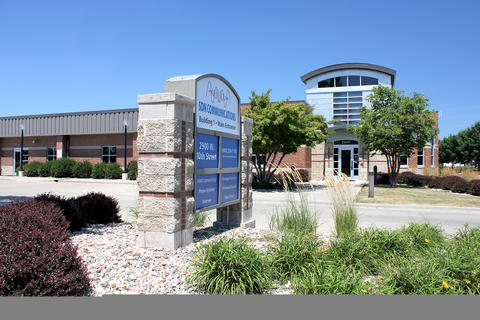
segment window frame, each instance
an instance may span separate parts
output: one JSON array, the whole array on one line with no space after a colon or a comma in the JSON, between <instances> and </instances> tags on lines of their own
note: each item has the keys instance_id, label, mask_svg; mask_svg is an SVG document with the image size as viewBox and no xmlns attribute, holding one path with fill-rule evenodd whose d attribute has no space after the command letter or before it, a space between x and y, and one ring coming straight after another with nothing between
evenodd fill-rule
<instances>
[{"instance_id":1,"label":"window frame","mask_svg":"<svg viewBox=\"0 0 480 320\"><path fill-rule=\"evenodd\" d=\"M47 147L46 150L46 161L52 161L57 159L57 148L55 147ZM53 155L50 155L49 152L51 150L53 150Z\"/></svg>"},{"instance_id":2,"label":"window frame","mask_svg":"<svg viewBox=\"0 0 480 320\"><path fill-rule=\"evenodd\" d=\"M422 149L421 151L417 150L417 167L423 167L425 162L424 161L424 150ZM420 165L419 162L420 157L422 159L422 163Z\"/></svg>"},{"instance_id":3,"label":"window frame","mask_svg":"<svg viewBox=\"0 0 480 320\"><path fill-rule=\"evenodd\" d=\"M117 153L117 147L115 146L102 146L101 149L102 147L101 161L104 163L116 163ZM109 150L108 151L108 153L105 153L105 149ZM114 149L114 153L112 152L112 148ZM105 159L108 159L108 161L105 161ZM112 162L112 158L114 158L113 160Z\"/></svg>"}]
</instances>

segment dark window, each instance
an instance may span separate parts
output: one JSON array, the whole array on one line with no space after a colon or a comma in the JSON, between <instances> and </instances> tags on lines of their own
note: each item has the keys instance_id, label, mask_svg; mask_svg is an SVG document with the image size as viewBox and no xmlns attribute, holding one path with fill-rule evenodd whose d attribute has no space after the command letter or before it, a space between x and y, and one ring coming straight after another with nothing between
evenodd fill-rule
<instances>
[{"instance_id":1,"label":"dark window","mask_svg":"<svg viewBox=\"0 0 480 320\"><path fill-rule=\"evenodd\" d=\"M112 146L108 146L110 147L102 147L102 162L107 163L112 163L116 162L116 147Z\"/></svg>"},{"instance_id":2,"label":"dark window","mask_svg":"<svg viewBox=\"0 0 480 320\"><path fill-rule=\"evenodd\" d=\"M47 154L46 159L47 161L56 160L57 158L56 151L56 147L48 147L47 150Z\"/></svg>"},{"instance_id":3,"label":"dark window","mask_svg":"<svg viewBox=\"0 0 480 320\"><path fill-rule=\"evenodd\" d=\"M361 79L361 84L362 86L369 85L377 85L378 83L378 79L376 78L364 76L362 76Z\"/></svg>"},{"instance_id":4,"label":"dark window","mask_svg":"<svg viewBox=\"0 0 480 320\"><path fill-rule=\"evenodd\" d=\"M423 156L423 149L422 151L418 151L417 154L417 166L423 166L424 162L423 159L424 161Z\"/></svg>"},{"instance_id":5,"label":"dark window","mask_svg":"<svg viewBox=\"0 0 480 320\"><path fill-rule=\"evenodd\" d=\"M360 86L360 76L348 76L348 86Z\"/></svg>"},{"instance_id":6,"label":"dark window","mask_svg":"<svg viewBox=\"0 0 480 320\"><path fill-rule=\"evenodd\" d=\"M400 161L400 165L408 165L408 157L404 155L400 156L399 163Z\"/></svg>"},{"instance_id":7,"label":"dark window","mask_svg":"<svg viewBox=\"0 0 480 320\"><path fill-rule=\"evenodd\" d=\"M319 82L318 83L318 88L321 88L334 87L334 78L328 78L330 79L323 80Z\"/></svg>"},{"instance_id":8,"label":"dark window","mask_svg":"<svg viewBox=\"0 0 480 320\"><path fill-rule=\"evenodd\" d=\"M338 87L343 87L347 86L347 76L343 76L339 77L336 77L335 80L335 86Z\"/></svg>"}]
</instances>

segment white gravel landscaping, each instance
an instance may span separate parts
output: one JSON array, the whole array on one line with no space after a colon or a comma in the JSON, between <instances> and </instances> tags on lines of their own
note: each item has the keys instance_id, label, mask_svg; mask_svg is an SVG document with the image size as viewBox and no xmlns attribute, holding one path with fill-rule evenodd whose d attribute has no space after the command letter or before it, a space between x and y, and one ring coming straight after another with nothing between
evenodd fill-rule
<instances>
[{"instance_id":1,"label":"white gravel landscaping","mask_svg":"<svg viewBox=\"0 0 480 320\"><path fill-rule=\"evenodd\" d=\"M140 248L135 246L136 232L135 227L128 223L115 223L117 224L95 225L73 233L72 240L78 247L78 252L87 266L93 289L92 295L97 296L116 294L199 294L186 283L187 267L201 244L224 235L236 235L253 239L255 247L264 248L272 244L268 240L269 230L238 228L230 230L217 234L218 231L208 228L196 231L194 237L198 239L203 238L208 234L215 234L206 239L197 241L186 247L175 250L170 250L146 248ZM270 294L290 294L294 291L287 285L274 288Z\"/></svg>"}]
</instances>

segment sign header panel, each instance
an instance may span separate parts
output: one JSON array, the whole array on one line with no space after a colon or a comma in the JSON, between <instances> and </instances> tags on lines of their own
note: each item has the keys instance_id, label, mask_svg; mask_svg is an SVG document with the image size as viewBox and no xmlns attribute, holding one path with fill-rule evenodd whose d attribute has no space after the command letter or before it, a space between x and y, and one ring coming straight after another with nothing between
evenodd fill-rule
<instances>
[{"instance_id":1,"label":"sign header panel","mask_svg":"<svg viewBox=\"0 0 480 320\"><path fill-rule=\"evenodd\" d=\"M224 82L217 78L213 77L208 77L200 79L196 83L196 127L221 132L234 135L240 135L240 125L239 102L234 92Z\"/></svg>"}]
</instances>

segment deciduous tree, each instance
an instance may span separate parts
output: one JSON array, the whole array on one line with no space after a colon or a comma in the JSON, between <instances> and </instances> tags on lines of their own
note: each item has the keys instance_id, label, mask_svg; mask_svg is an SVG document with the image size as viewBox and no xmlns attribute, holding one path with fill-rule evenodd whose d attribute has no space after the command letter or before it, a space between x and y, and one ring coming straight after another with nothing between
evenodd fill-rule
<instances>
[{"instance_id":1,"label":"deciduous tree","mask_svg":"<svg viewBox=\"0 0 480 320\"><path fill-rule=\"evenodd\" d=\"M287 154L296 152L298 147L304 145L312 147L326 140L327 136L327 125L324 117L319 115L313 115L313 107L303 104L291 104L288 99L278 102L270 102L270 90L258 96L253 90L250 98L250 106L245 110L244 115L254 120L253 129L253 144L252 148L257 160L254 164L260 182L269 182L275 172L280 165Z\"/></svg>"},{"instance_id":2,"label":"deciduous tree","mask_svg":"<svg viewBox=\"0 0 480 320\"><path fill-rule=\"evenodd\" d=\"M410 156L417 149L422 149L426 143L435 137L438 131L434 126L436 123L433 112L428 110L428 100L423 95L415 93L411 96L404 96L402 92L389 87L379 86L372 90L372 94L367 98L372 107L368 108L364 107L361 108L361 119L358 126L352 126L350 129L366 147L371 152L379 152L385 156L387 163L389 178L392 185L396 185L396 180L400 167L400 156Z\"/></svg>"}]
</instances>

